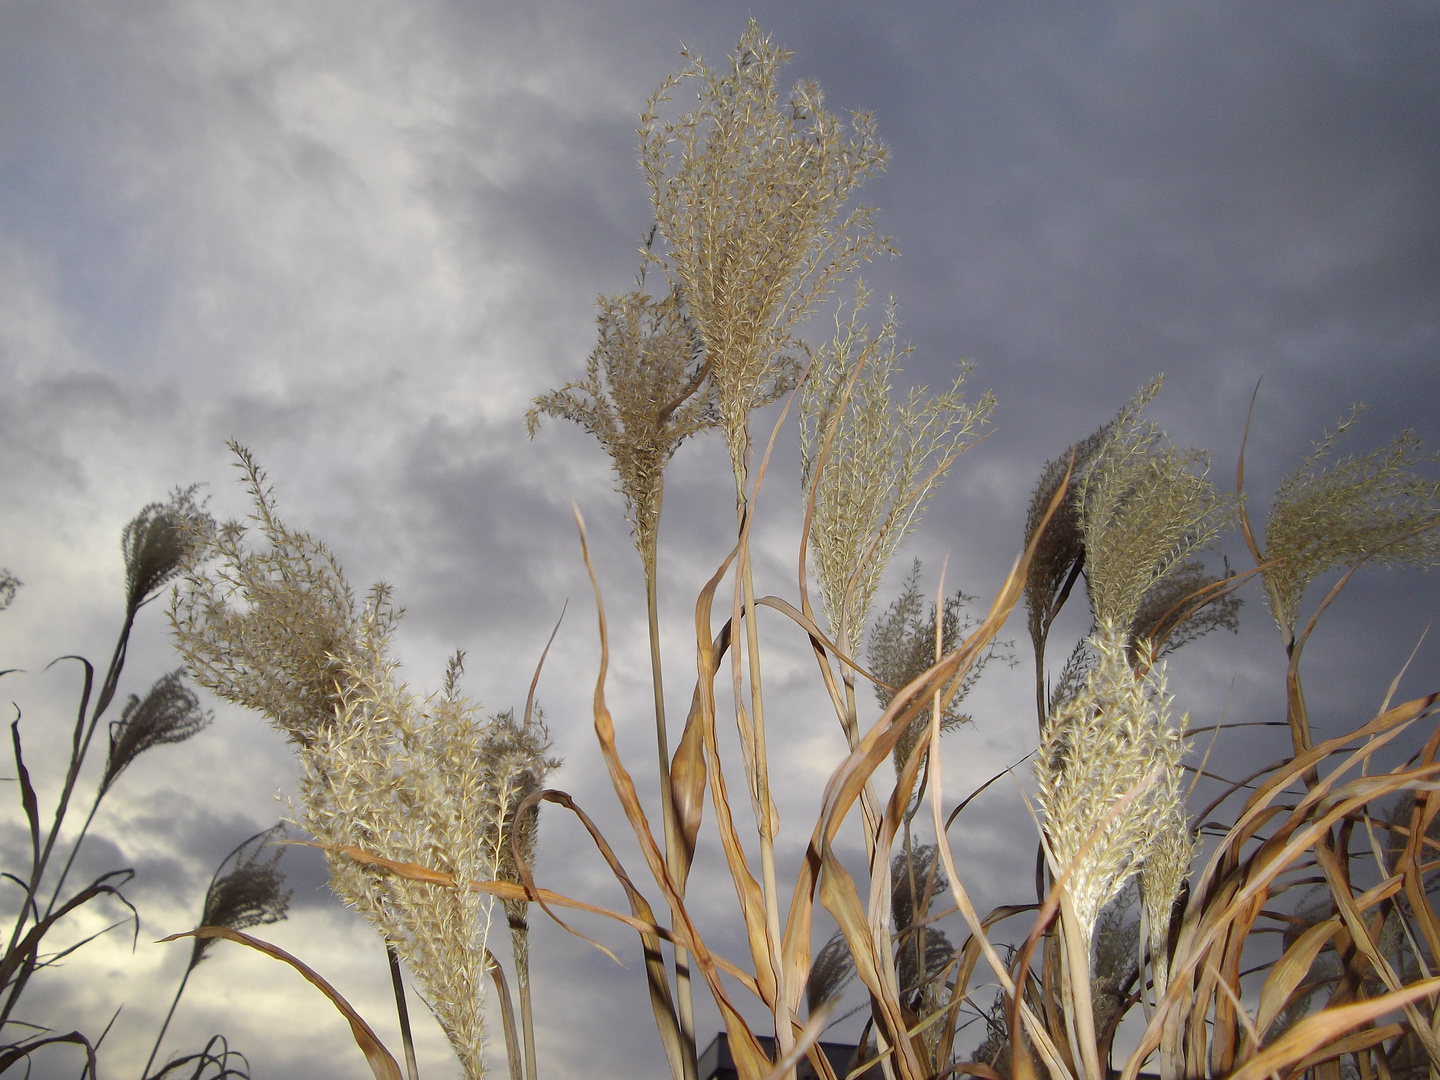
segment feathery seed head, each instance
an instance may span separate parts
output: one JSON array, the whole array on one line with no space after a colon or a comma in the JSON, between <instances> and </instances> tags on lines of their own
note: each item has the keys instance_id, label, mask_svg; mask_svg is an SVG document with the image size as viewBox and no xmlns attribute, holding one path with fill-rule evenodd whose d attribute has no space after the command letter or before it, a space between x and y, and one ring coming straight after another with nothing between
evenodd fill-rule
<instances>
[{"instance_id":1,"label":"feathery seed head","mask_svg":"<svg viewBox=\"0 0 1440 1080\"><path fill-rule=\"evenodd\" d=\"M961 391L969 367L963 366L950 389L931 398L918 388L901 401L893 400L892 378L905 351L897 346L894 305L888 307L880 331L873 336L860 317L869 295L860 281L848 319L837 316L837 331L800 393L802 486L815 500L809 540L825 611L836 640L856 656L878 584L895 551L916 525L953 461L975 441L994 408L989 394L973 405L966 403Z\"/></svg>"},{"instance_id":2,"label":"feathery seed head","mask_svg":"<svg viewBox=\"0 0 1440 1080\"><path fill-rule=\"evenodd\" d=\"M859 205L840 218L840 212L864 179L883 170L887 155L869 114L853 113L850 124L826 110L822 93L814 83L800 82L782 98L777 76L790 55L771 43L752 20L725 67L709 68L698 55L685 54L691 65L665 81L650 99L640 123L640 162L650 185L656 227L667 248L656 260L679 285L705 345L707 373L714 386L721 422L738 476L746 466L749 413L793 388L804 346L794 337L798 327L829 294L840 274L891 245L873 233L870 208ZM662 122L658 111L684 79L700 80L697 107L674 122Z\"/></svg>"},{"instance_id":3,"label":"feathery seed head","mask_svg":"<svg viewBox=\"0 0 1440 1080\"><path fill-rule=\"evenodd\" d=\"M390 604L388 587L376 584L360 612L338 562L324 545L307 534L292 530L276 515L273 494L264 474L244 446L230 444L256 507L252 520L268 545L267 551L250 547L248 528L233 520L212 531L203 550L193 550L185 566L185 578L172 599L171 617L174 640L197 682L226 699L261 712L280 731L301 747L309 743L319 729L332 721L343 689L344 658L361 649L364 634L385 636L401 614Z\"/></svg>"},{"instance_id":4,"label":"feathery seed head","mask_svg":"<svg viewBox=\"0 0 1440 1080\"><path fill-rule=\"evenodd\" d=\"M1380 566L1410 565L1428 569L1440 564L1440 481L1426 479L1416 471L1418 466L1440 460L1440 455L1422 453L1418 437L1406 430L1389 445L1360 456L1333 460L1337 441L1357 422L1360 406L1317 444L1314 451L1283 479L1272 503L1265 528L1266 562L1263 573L1272 614L1287 639L1293 637L1304 593L1315 578L1336 566L1350 566L1367 557Z\"/></svg>"},{"instance_id":5,"label":"feathery seed head","mask_svg":"<svg viewBox=\"0 0 1440 1080\"><path fill-rule=\"evenodd\" d=\"M1143 389L1105 439L1075 487L1085 551L1085 570L1095 622L1131 629L1147 593L1169 575L1184 566L1190 554L1214 541L1232 513L1232 506L1208 481L1209 454L1174 447L1159 428L1139 417L1143 406L1160 390L1160 378Z\"/></svg>"},{"instance_id":6,"label":"feathery seed head","mask_svg":"<svg viewBox=\"0 0 1440 1080\"><path fill-rule=\"evenodd\" d=\"M1131 625L1132 641L1147 641L1155 644L1155 658L1159 659L1219 628L1237 633L1242 599L1233 592L1215 596L1215 585L1231 576L1227 566L1226 573L1218 578L1208 572L1200 560L1188 560L1171 570L1145 593ZM1132 643L1131 660L1135 662L1136 654Z\"/></svg>"},{"instance_id":7,"label":"feathery seed head","mask_svg":"<svg viewBox=\"0 0 1440 1080\"><path fill-rule=\"evenodd\" d=\"M213 714L201 709L197 696L183 683L183 669L178 669L156 681L143 700L132 694L118 721L111 722L109 729L109 753L99 789L101 795L108 790L127 766L145 751L157 745L183 742L207 726L213 719Z\"/></svg>"},{"instance_id":8,"label":"feathery seed head","mask_svg":"<svg viewBox=\"0 0 1440 1080\"><path fill-rule=\"evenodd\" d=\"M396 678L397 664L386 655L388 640L371 619L360 647L345 660L336 677L342 690L333 722L318 728L311 742L301 750L303 824L327 849L332 891L369 920L404 959L469 1077L480 1077L483 1066L486 949L493 899L463 888L451 889L401 878L376 867L362 865L333 849L351 846L394 861L421 865L453 875L457 881L494 880L498 868L491 839L499 813L485 784L484 723L473 704L453 693L458 674L452 669L450 694L421 702Z\"/></svg>"},{"instance_id":9,"label":"feathery seed head","mask_svg":"<svg viewBox=\"0 0 1440 1080\"><path fill-rule=\"evenodd\" d=\"M550 745L548 731L538 710L529 724L516 720L512 709L493 717L486 733L483 752L489 766L485 781L495 802L506 809L494 818L495 829L488 841L494 844L500 879L521 884L511 840L527 864L533 864L538 840L538 806L532 806L517 818L518 805L542 788L549 773L559 766L559 760L547 756ZM527 902L522 900L507 900L504 907L513 923L524 920Z\"/></svg>"},{"instance_id":10,"label":"feathery seed head","mask_svg":"<svg viewBox=\"0 0 1440 1080\"><path fill-rule=\"evenodd\" d=\"M207 890L200 925L224 927L238 931L261 925L275 923L285 918L292 892L282 889L285 875L277 866L284 849L276 846L266 859L261 857L263 850L283 834L283 825L277 825L247 839L230 852L217 869ZM197 967L217 938L195 938L189 968Z\"/></svg>"},{"instance_id":11,"label":"feathery seed head","mask_svg":"<svg viewBox=\"0 0 1440 1080\"><path fill-rule=\"evenodd\" d=\"M896 692L935 665L936 605L932 600L925 616L925 601L920 588L922 564L917 558L900 594L876 620L871 629L866 654L870 672L881 682L874 687L880 708L888 708ZM960 706L991 659L1014 665L1009 642L993 642L965 673L957 691L952 695L941 718L941 732L952 730L971 719ZM942 654L955 650L964 634L976 625L976 620L962 610L976 599L959 590L944 600L941 630ZM930 712L928 706L918 714L891 754L897 776L921 739L929 732Z\"/></svg>"},{"instance_id":12,"label":"feathery seed head","mask_svg":"<svg viewBox=\"0 0 1440 1080\"><path fill-rule=\"evenodd\" d=\"M934 897L947 895L949 883L935 845L913 845L894 857L891 864L891 913L896 934L896 971L901 998L909 1009L922 1019L945 1009L951 999L951 988L946 981L958 951L939 925L923 924ZM921 1035L919 1042L933 1068L939 1037L932 1024Z\"/></svg>"},{"instance_id":13,"label":"feathery seed head","mask_svg":"<svg viewBox=\"0 0 1440 1080\"><path fill-rule=\"evenodd\" d=\"M710 384L704 380L703 349L697 330L676 291L659 300L639 291L600 299L599 340L587 363L586 378L536 398L525 420L532 438L544 416L574 420L596 437L612 460L637 546L649 570L653 568L665 466L683 440L714 425L716 416Z\"/></svg>"},{"instance_id":14,"label":"feathery seed head","mask_svg":"<svg viewBox=\"0 0 1440 1080\"><path fill-rule=\"evenodd\" d=\"M1159 792L1165 811L1158 821L1149 854L1140 872L1140 891L1146 913L1156 999L1163 997L1168 986L1170 933L1175 903L1188 877L1196 846L1191 834L1182 796L1179 791L1179 776L1177 771L1162 778L1161 783L1175 788Z\"/></svg>"},{"instance_id":15,"label":"feathery seed head","mask_svg":"<svg viewBox=\"0 0 1440 1080\"><path fill-rule=\"evenodd\" d=\"M6 569L0 568L0 610L5 610L12 603L19 588L23 583Z\"/></svg>"},{"instance_id":16,"label":"feathery seed head","mask_svg":"<svg viewBox=\"0 0 1440 1080\"><path fill-rule=\"evenodd\" d=\"M1207 479L1208 455L1172 446L1163 432L1140 415L1163 384L1159 377L1141 389L1113 419L1046 466L1032 498L1026 526L1026 545L1034 538L1050 502L1070 470L1069 490L1038 543L1025 590L1031 638L1039 655L1053 621L1078 575L1084 571L1095 625L1105 621L1125 628L1132 643L1145 639L1159 640L1162 655L1217 628L1236 629L1240 600L1209 588L1217 582L1192 555L1215 539L1235 510ZM1075 691L1092 658L1083 644L1072 655L1052 696L1052 705Z\"/></svg>"},{"instance_id":17,"label":"feathery seed head","mask_svg":"<svg viewBox=\"0 0 1440 1080\"><path fill-rule=\"evenodd\" d=\"M469 1078L482 1076L488 935L494 899L480 892L410 880L353 860L340 850L351 846L392 861L430 867L463 882L500 877L508 819L547 767L543 725L513 731L513 720L486 720L460 692L461 656L450 661L442 694L421 701L399 679L388 645L398 617L386 586L376 585L363 605L356 605L338 562L321 543L281 522L263 473L243 447L234 446L256 508L254 519L269 548L251 549L244 527L234 522L216 531L210 548L216 558L206 565L192 558L171 609L177 644L199 680L226 698L259 710L298 744L302 768L300 823L326 848L333 892L374 924L406 962Z\"/></svg>"},{"instance_id":18,"label":"feathery seed head","mask_svg":"<svg viewBox=\"0 0 1440 1080\"><path fill-rule=\"evenodd\" d=\"M807 1015L814 1017L822 1007L838 999L847 984L853 980L856 974L854 963L848 944L842 931L837 930L815 954L812 961L805 988Z\"/></svg>"},{"instance_id":19,"label":"feathery seed head","mask_svg":"<svg viewBox=\"0 0 1440 1080\"><path fill-rule=\"evenodd\" d=\"M127 610L132 614L170 580L181 574L190 562L195 548L214 527L213 520L195 500L198 484L186 489L174 489L168 502L147 504L123 529L121 543L126 571Z\"/></svg>"},{"instance_id":20,"label":"feathery seed head","mask_svg":"<svg viewBox=\"0 0 1440 1080\"><path fill-rule=\"evenodd\" d=\"M1025 527L1025 548L1032 543L1061 484L1068 483L1067 494L1049 520L1035 547L1024 591L1031 637L1038 655L1067 588L1084 564L1085 548L1079 508L1074 494L1076 480L1086 469L1124 415L1119 416L1071 447L1067 453L1046 463L1032 497Z\"/></svg>"},{"instance_id":21,"label":"feathery seed head","mask_svg":"<svg viewBox=\"0 0 1440 1080\"><path fill-rule=\"evenodd\" d=\"M1057 877L1074 863L1067 886L1082 926L1088 935L1101 909L1152 854L1169 818L1178 813L1183 818L1182 770L1184 718L1172 720L1163 665L1155 665L1145 644L1140 644L1142 676L1129 662L1130 643L1124 629L1103 621L1090 641L1097 658L1080 691L1052 714L1044 726L1035 768L1052 871ZM1149 787L1117 815L1111 816L1118 801L1150 777Z\"/></svg>"}]
</instances>

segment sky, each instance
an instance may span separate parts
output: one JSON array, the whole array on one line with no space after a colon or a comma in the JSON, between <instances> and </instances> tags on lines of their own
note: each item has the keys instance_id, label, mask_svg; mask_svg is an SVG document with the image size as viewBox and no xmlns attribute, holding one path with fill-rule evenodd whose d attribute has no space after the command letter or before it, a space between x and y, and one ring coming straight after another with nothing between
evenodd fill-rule
<instances>
[{"instance_id":1,"label":"sky","mask_svg":"<svg viewBox=\"0 0 1440 1080\"><path fill-rule=\"evenodd\" d=\"M246 514L226 440L244 443L269 472L282 515L330 543L357 589L384 578L408 611L396 647L415 688L438 689L449 652L467 651L467 691L494 710L519 706L551 627L569 605L538 690L563 767L552 779L592 812L638 876L643 872L598 754L588 712L598 659L595 613L570 507L587 519L615 649L609 685L623 752L653 803L653 738L640 573L606 459L583 431L550 422L530 441L522 419L532 398L580 374L594 337L595 297L631 288L650 214L634 133L644 99L690 50L720 61L751 17L795 55L787 75L818 80L834 110L873 109L891 165L862 192L902 255L864 268L866 284L897 301L907 381L938 387L970 360L969 392L996 394L994 433L961 459L881 591L893 596L912 556L988 603L1020 549L1025 511L1042 464L1094 429L1158 372L1167 379L1149 414L1180 444L1212 450L1215 482L1228 491L1256 382L1245 483L1258 516L1282 475L1358 401L1370 404L1351 448L1367 452L1407 428L1440 445L1440 8L1431 3L1150 4L480 2L0 0L0 561L25 583L0 620L0 665L44 807L53 804L79 678L62 654L108 657L124 609L120 529L176 486L203 484L217 518ZM193 925L213 867L234 844L283 816L297 769L287 744L256 716L207 698L216 722L190 742L149 752L104 803L78 865L91 875L128 865L141 926L105 935L34 984L27 1018L97 1034L120 1007L100 1054L106 1073L138 1076L189 952L154 940ZM193 975L161 1054L193 1051L219 1031L261 1077L354 1077L366 1068L338 1013L274 960L221 945ZM626 968L534 919L542 1076L666 1076L633 934L590 922ZM1413 650L1401 695L1437 689L1440 647L1425 633L1440 597L1433 575L1370 571L1329 611L1306 657L1315 726L1333 735L1370 715ZM668 473L660 580L672 714L689 701L694 597L730 546L734 503L723 446L713 437L683 446ZM783 763L781 877L792 877L842 739L821 698L805 643L779 623L766 627L773 759ZM284 856L294 894L289 920L259 932L317 968L396 1046L384 953L372 931L328 896L321 860L298 848ZM1240 632L1193 644L1170 663L1171 688L1194 724L1283 719L1283 651L1262 598L1248 592ZM946 806L1034 748L1033 677L1021 613L1005 631L1024 663L988 673L973 697L974 726L947 737ZM951 839L979 908L1027 896L1035 848L1023 767L972 809ZM794 600L800 511L794 420L782 433L757 523L757 587ZM619 891L573 821L543 820L539 883L614 906ZM705 833L691 895L713 946L737 959L744 950L713 832ZM120 693L138 693L175 665L161 603L141 613ZM459 1075L437 1028L413 1001L423 1076ZM1284 751L1265 731L1222 739L1216 761L1240 764ZM18 801L1 791L5 868L22 865L28 843ZM36 1063L35 1076L72 1075L78 1061L61 1048ZM1217 552L1245 565L1233 536Z\"/></svg>"}]
</instances>

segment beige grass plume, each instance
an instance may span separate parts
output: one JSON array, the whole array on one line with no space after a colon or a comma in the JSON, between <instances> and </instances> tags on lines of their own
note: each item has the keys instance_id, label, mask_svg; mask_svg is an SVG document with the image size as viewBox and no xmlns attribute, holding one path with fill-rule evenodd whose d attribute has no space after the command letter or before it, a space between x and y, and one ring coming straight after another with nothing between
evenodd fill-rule
<instances>
[{"instance_id":1,"label":"beige grass plume","mask_svg":"<svg viewBox=\"0 0 1440 1080\"><path fill-rule=\"evenodd\" d=\"M869 294L860 282L849 315L837 315L835 337L821 349L817 365L800 392L802 487L815 498L809 543L826 616L837 641L857 656L878 584L896 550L918 523L927 504L956 458L976 440L995 408L989 393L970 405L961 393L969 367L963 364L951 387L931 397L920 387L897 399L892 379L900 373L899 360L910 350L898 347L894 303L888 306L878 333L861 320Z\"/></svg>"},{"instance_id":2,"label":"beige grass plume","mask_svg":"<svg viewBox=\"0 0 1440 1080\"><path fill-rule=\"evenodd\" d=\"M790 55L771 43L752 20L726 65L713 68L688 51L689 68L667 79L649 100L640 125L640 162L650 185L656 226L666 248L656 259L679 286L704 343L706 366L737 477L746 475L749 412L790 390L799 371L797 328L830 293L842 273L890 245L873 232L870 207L858 206L839 216L864 179L883 170L887 154L869 114L854 113L848 123L826 109L823 95L816 84L801 81L783 96L777 79ZM692 78L699 82L697 106L674 122L663 121L659 113L673 91Z\"/></svg>"},{"instance_id":3,"label":"beige grass plume","mask_svg":"<svg viewBox=\"0 0 1440 1080\"><path fill-rule=\"evenodd\" d=\"M870 630L866 651L869 671L879 680L874 689L881 710L888 708L896 691L928 671L936 662L936 619L940 618L940 653L949 654L978 622L963 609L976 598L958 590L945 598L940 613L932 599L927 607L921 588L922 563L916 558L897 598L876 618ZM992 660L1014 667L1013 642L993 640L970 666L950 698L941 716L941 733L954 730L972 719L963 709L965 699ZM897 776L930 726L930 707L921 709L891 753Z\"/></svg>"},{"instance_id":4,"label":"beige grass plume","mask_svg":"<svg viewBox=\"0 0 1440 1080\"><path fill-rule=\"evenodd\" d=\"M1380 566L1409 565L1430 569L1440 561L1440 482L1419 475L1417 467L1440 460L1440 455L1422 453L1418 437L1406 430L1388 445L1363 455L1336 459L1338 441L1358 422L1359 406L1331 432L1327 432L1311 454L1283 478L1273 500L1265 528L1262 570L1271 611L1288 647L1294 640L1301 602L1311 582L1335 566L1351 566L1365 558Z\"/></svg>"},{"instance_id":5,"label":"beige grass plume","mask_svg":"<svg viewBox=\"0 0 1440 1080\"><path fill-rule=\"evenodd\" d=\"M1066 887L1085 938L1083 945L1088 956L1091 933L1100 911L1153 854L1175 816L1184 821L1182 772L1184 718L1173 719L1163 665L1141 664L1142 675L1129 662L1130 643L1124 630L1103 621L1090 642L1097 658L1080 691L1053 714L1043 730L1035 768L1052 873L1057 877L1071 867ZM1142 794L1107 822L1121 798L1156 773ZM1175 899L1172 891L1164 906Z\"/></svg>"},{"instance_id":6,"label":"beige grass plume","mask_svg":"<svg viewBox=\"0 0 1440 1080\"><path fill-rule=\"evenodd\" d=\"M1234 504L1215 489L1208 476L1209 458L1204 451L1174 447L1164 432L1142 415L1163 384L1159 377L1141 389L1113 419L1046 466L1033 497L1026 528L1027 544L1034 537L1050 501L1069 472L1069 492L1039 541L1026 586L1029 627L1036 656L1037 702L1042 717L1078 691L1095 658L1086 640L1078 643L1047 692L1043 677L1045 651L1051 627L1075 585L1084 576L1092 615L1092 631L1104 621L1123 630L1130 644L1132 663L1138 662L1138 643L1149 640L1154 657L1162 656L1217 629L1237 629L1240 602L1196 556L1216 539L1234 515Z\"/></svg>"},{"instance_id":7,"label":"beige grass plume","mask_svg":"<svg viewBox=\"0 0 1440 1080\"><path fill-rule=\"evenodd\" d=\"M1132 633L1145 596L1168 576L1187 566L1191 555L1215 540L1233 512L1231 506L1208 479L1209 457L1204 451L1176 448L1156 425L1141 418L1142 407L1157 394L1162 381L1158 378L1140 392L1108 434L1077 483L1075 496L1085 551L1085 572L1096 626L1107 624Z\"/></svg>"},{"instance_id":8,"label":"beige grass plume","mask_svg":"<svg viewBox=\"0 0 1440 1080\"><path fill-rule=\"evenodd\" d=\"M452 664L444 693L421 700L399 681L388 643L398 615L382 585L358 608L337 561L321 543L280 521L263 474L247 452L235 447L268 549L252 549L244 526L231 522L213 533L210 562L193 560L172 605L175 640L198 680L225 698L260 711L298 745L301 766L299 822L327 849L333 891L375 925L408 965L469 1078L483 1074L483 1005L493 899L484 894L400 878L339 853L345 847L450 874L459 881L495 879L502 874L510 821L521 798L548 766L540 728L525 742L495 737L503 721L487 718L458 692L459 665Z\"/></svg>"},{"instance_id":9,"label":"beige grass plume","mask_svg":"<svg viewBox=\"0 0 1440 1080\"><path fill-rule=\"evenodd\" d=\"M683 440L714 425L715 413L701 362L703 348L695 325L675 291L660 299L639 291L599 298L598 342L587 363L586 378L537 397L525 421L532 437L545 416L575 421L596 437L613 462L637 546L648 574L653 573L665 467Z\"/></svg>"}]
</instances>

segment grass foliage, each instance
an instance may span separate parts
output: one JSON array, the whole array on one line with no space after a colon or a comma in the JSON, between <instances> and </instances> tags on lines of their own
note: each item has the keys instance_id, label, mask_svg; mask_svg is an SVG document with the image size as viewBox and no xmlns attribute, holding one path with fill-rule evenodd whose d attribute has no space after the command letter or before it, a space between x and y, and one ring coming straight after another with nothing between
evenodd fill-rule
<instances>
[{"instance_id":1,"label":"grass foliage","mask_svg":"<svg viewBox=\"0 0 1440 1080\"><path fill-rule=\"evenodd\" d=\"M10 729L34 857L6 877L25 892L0 972L6 1038L0 1070L62 1040L94 1047L86 1036L16 1035L26 981L57 958L40 947L47 930L79 905L117 897L123 873L66 895L48 866L91 739L116 690L134 614L172 580L172 632L191 677L217 695L258 712L294 744L302 777L293 821L326 851L334 893L374 924L390 958L412 1080L403 962L470 1079L484 1073L483 1002L498 993L510 1076L539 1077L527 939L531 918L588 911L641 935L646 992L674 1080L698 1080L695 993L714 999L742 1080L792 1078L802 1060L824 1080L878 1073L902 1080L1068 1080L1299 1077L1389 1080L1440 1073L1440 922L1434 907L1440 695L1390 701L1352 731L1315 741L1299 661L1320 615L1361 565L1433 566L1440 554L1440 490L1413 435L1367 455L1336 458L1350 419L1282 480L1260 534L1251 524L1242 463L1233 496L1215 485L1206 452L1175 446L1145 413L1162 384L1149 383L1108 422L1040 470L1014 568L985 605L958 591L924 594L918 561L898 597L874 614L886 570L940 483L990 422L991 396L965 397L966 364L940 392L898 389L903 357L893 300L873 325L858 275L853 301L833 303L840 277L891 248L856 195L888 157L869 114L835 115L814 83L783 84L786 55L751 23L731 56L713 65L695 55L646 102L638 133L654 215L636 291L599 298L598 341L581 378L536 399L527 424L569 419L594 435L614 467L647 587L661 821L644 814L637 775L619 753L605 686L613 644L580 522L580 549L595 586L601 661L593 696L597 744L645 866L633 876L582 807L545 783L556 764L537 708L487 714L462 694L459 653L440 691L422 696L402 682L390 642L399 613L382 583L359 602L326 545L282 521L265 475L244 447L232 446L254 509L251 522L217 525L182 491L125 529L127 621L97 695L88 662L64 793L47 834L25 769L18 720ZM966 886L985 870L956 860L949 832L972 798L945 791L940 739L966 739L964 700L991 661L1015 662L998 633L1022 604L1033 649L1037 732L1033 762L1037 876L1037 895L980 914ZM1166 674L1184 645L1237 625L1245 586L1261 588L1279 629L1292 753L1195 805L1202 760ZM696 671L683 724L666 717L656 576L664 471L680 443L717 427L734 474L735 545L693 596ZM758 621L808 647L848 751L833 763L798 865L779 864ZM210 884L185 980L222 936L297 968L345 1015L374 1076L401 1077L401 1066L338 992L299 959L242 932L285 914L280 875L260 836L237 846ZM801 527L795 596L756 596L750 556L757 494L793 407L799 432ZM550 891L533 877L541 803L574 816L628 896L623 912ZM206 718L178 672L121 709L94 806L139 753L196 735ZM717 838L748 955L720 956L692 915L686 892L702 828ZM242 1075L244 1062L219 1041L153 1074ZM816 1041L842 1013L864 1018L852 1067L838 1072ZM1237 529L1255 563L1249 571L1213 566L1215 541ZM1052 639L1063 611L1086 603L1090 631L1055 654ZM490 934L502 913L509 930L520 1021ZM783 400L786 407L756 462L755 409ZM805 336L808 319L834 304L834 335L818 346ZM1325 598L1306 607L1311 586L1336 567L1346 571ZM861 857L841 857L841 828L864 837ZM739 754L722 753L721 730L733 723ZM860 702L874 692L881 715L862 720ZM0 608L20 583L0 572Z\"/></svg>"},{"instance_id":2,"label":"grass foliage","mask_svg":"<svg viewBox=\"0 0 1440 1080\"><path fill-rule=\"evenodd\" d=\"M79 698L60 790L47 821L25 760L19 713L10 728L19 797L30 837L29 867L7 866L5 881L21 891L21 901L5 913L14 922L0 966L0 1072L23 1066L28 1072L35 1056L71 1046L83 1053L80 1076L99 1076L97 1052L121 1006L100 1032L56 1032L31 1012L25 995L35 977L57 978L67 958L102 935L129 928L134 943L139 939L139 915L121 891L134 875L132 868L115 868L68 892L65 886L105 799L138 756L163 745L187 741L209 725L211 718L178 670L161 677L142 697L131 693L118 718L109 722L109 749L100 775L84 773L94 739L119 690L136 617L199 555L214 526L190 489L175 490L167 502L147 505L122 531L121 546L125 569L124 616L110 661L96 687L96 668L83 656L62 656L81 670ZM202 923L222 928L242 928L283 919L288 904L277 849L262 856L259 849L273 833L266 832L246 840L223 860L204 898ZM167 1076L204 1080L248 1078L248 1062L217 1033L198 1051L173 1057L152 1072L168 1026L192 973L206 954L198 941L141 1078ZM98 932L76 939L73 925L93 908L112 920ZM65 828L75 801L89 793L89 811L73 836ZM7 607L21 583L6 572L0 590ZM46 942L58 936L69 940L60 947Z\"/></svg>"}]
</instances>

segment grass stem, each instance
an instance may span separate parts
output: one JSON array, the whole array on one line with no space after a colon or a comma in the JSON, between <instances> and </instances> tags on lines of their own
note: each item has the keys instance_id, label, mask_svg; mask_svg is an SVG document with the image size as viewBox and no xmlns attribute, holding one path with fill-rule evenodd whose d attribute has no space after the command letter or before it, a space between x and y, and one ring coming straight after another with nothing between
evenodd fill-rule
<instances>
[{"instance_id":1,"label":"grass stem","mask_svg":"<svg viewBox=\"0 0 1440 1080\"><path fill-rule=\"evenodd\" d=\"M409 1018L407 1002L399 957L394 947L387 942L386 947L387 958L396 1004L397 1014L404 1050L408 1080L418 1080L418 1067L414 1047L413 1036Z\"/></svg>"}]
</instances>

